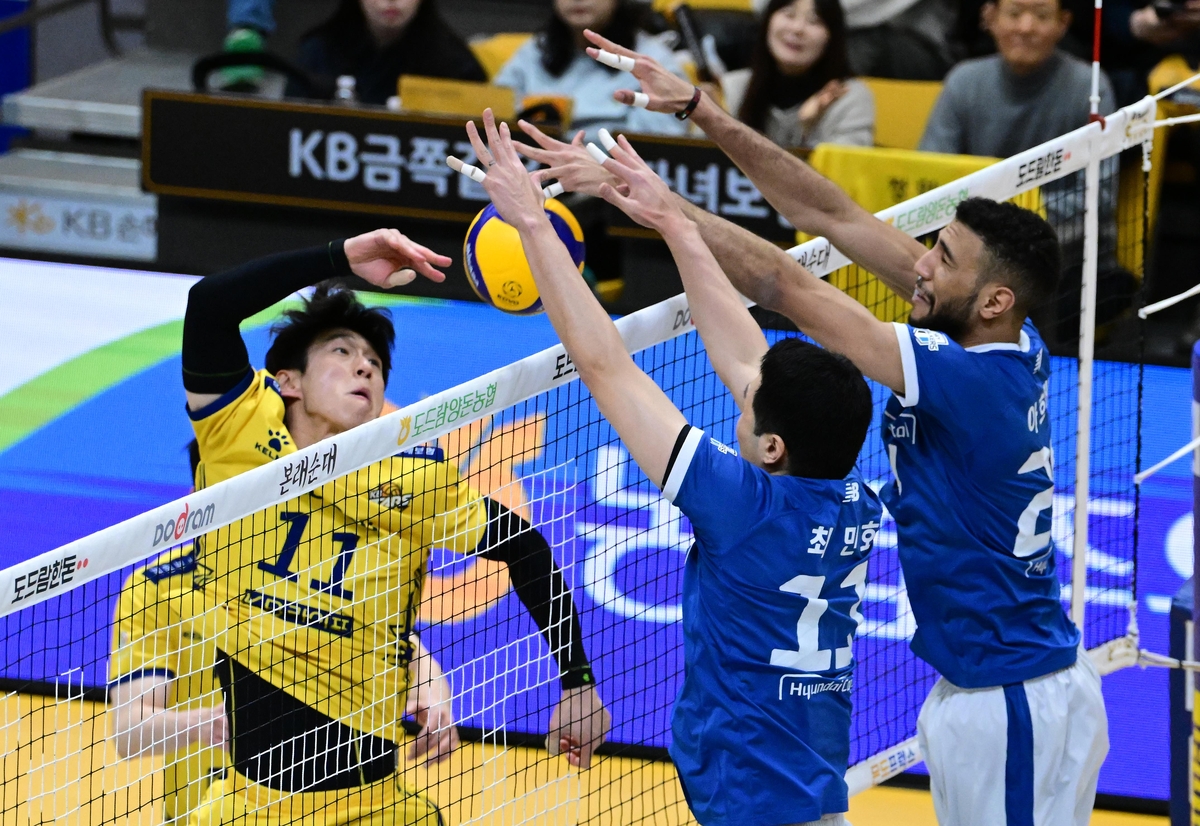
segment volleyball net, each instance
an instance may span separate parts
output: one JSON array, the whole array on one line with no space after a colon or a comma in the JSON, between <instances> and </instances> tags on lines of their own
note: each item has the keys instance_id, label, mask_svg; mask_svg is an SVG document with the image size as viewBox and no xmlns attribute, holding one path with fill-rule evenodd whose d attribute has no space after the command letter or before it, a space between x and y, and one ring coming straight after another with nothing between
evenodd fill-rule
<instances>
[{"instance_id":1,"label":"volleyball net","mask_svg":"<svg viewBox=\"0 0 1200 826\"><path fill-rule=\"evenodd\" d=\"M288 450L277 434L262 434L262 447L278 459L0 572L0 610L9 676L0 726L5 768L0 823L259 822L253 817L316 818L354 806L419 807L427 797L450 823L676 823L690 820L672 771L665 759L671 707L683 676L680 588L684 558L693 540L687 521L637 468L575 374L564 348L555 346L302 450ZM1054 428L1055 498L1038 523L1056 542L1063 600L1106 671L1123 664L1111 651L1126 635L1136 590L1138 504L1132 478L1139 466L1140 358L1128 318L1139 303L1147 223L1142 147L1152 139L1153 105L1148 101L880 213L883 219L928 242L967 196L1012 200L1044 214L1060 234L1066 261L1060 293L1033 315L1052 351L1052 376L1045 407L1028 414ZM554 654L514 593L506 567L477 553L482 527L430 492L458 481L524 517L549 543L581 616L583 639L613 726L596 768L579 773L539 748L560 698ZM895 527L886 513L875 538L858 637L849 785L855 793L918 764L915 717L937 675L908 650L915 626L897 556ZM691 324L686 297L678 296L617 321L626 348L694 425L733 445L736 410ZM224 704L214 671L231 659L328 721L315 757L304 743L270 764L249 789L212 736L212 710ZM400 787L387 791L321 787L310 778L353 770L370 780L380 767L363 746L402 742L417 728L401 701L406 686L429 702L446 699L470 746L431 769L398 757ZM888 320L905 320L909 307L821 238L792 249L793 256ZM859 461L863 475L875 488L887 484L890 470L877 428L872 429ZM154 722L163 711L196 714L174 735ZM763 315L769 339L797 334ZM887 391L875 386L875 403L881 410ZM253 712L270 724L270 703ZM324 768L305 776L317 756Z\"/></svg>"}]
</instances>

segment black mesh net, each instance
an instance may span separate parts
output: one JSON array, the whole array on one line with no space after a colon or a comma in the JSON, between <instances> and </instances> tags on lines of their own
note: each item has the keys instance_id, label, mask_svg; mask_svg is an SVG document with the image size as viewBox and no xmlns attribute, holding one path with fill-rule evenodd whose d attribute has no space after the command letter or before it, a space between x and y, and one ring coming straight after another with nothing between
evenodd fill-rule
<instances>
[{"instance_id":1,"label":"black mesh net","mask_svg":"<svg viewBox=\"0 0 1200 826\"><path fill-rule=\"evenodd\" d=\"M465 424L435 442L440 454L413 453L398 470L375 465L206 536L198 549L188 544L80 587L70 587L77 558L28 572L28 595L60 588L64 593L2 618L11 674L0 727L4 766L3 822L152 823L274 823L371 815L383 823L454 823L690 823L673 769L665 759L671 707L683 673L680 582L691 535L688 524L633 463L579 381L481 419L477 396L438 415ZM595 768L579 773L541 748L561 694L553 654L512 588L507 566L474 553L488 514L444 520L447 491L460 482L505 506L545 537L580 612L584 642L613 725ZM1138 460L1140 364L1099 358L1093 371L1086 643L1092 647L1124 634L1136 560L1133 476ZM914 736L918 710L936 675L907 648L915 626L896 554L894 527L887 518L875 544L858 640L851 764L863 761ZM1063 238L1067 262L1059 296L1035 315L1054 357L1050 405L1056 463L1054 526L1065 605L1071 595L1083 193L1083 173L1043 190L1036 201ZM1144 236L1142 175L1121 175L1115 160L1106 164L1100 211L1098 353L1130 353L1128 318L1140 298ZM695 425L732 444L737 412L693 331L638 353L635 358ZM402 703L409 682L426 707L448 704L466 743L447 760L429 768L405 759L410 735L420 727ZM885 320L904 320L909 308L859 267L846 267L829 278ZM870 484L882 486L890 474L878 431L873 427L859 465ZM232 753L215 746L225 735L221 711L233 709ZM768 314L760 315L771 339L797 334ZM176 715L176 729L138 725L162 711ZM271 759L254 761L261 743L279 746ZM375 517L392 507L407 516L393 523ZM86 622L96 616L117 617L116 627ZM234 588L220 565L240 567ZM409 444L419 444L421 423L413 422ZM886 391L873 388L881 411Z\"/></svg>"}]
</instances>

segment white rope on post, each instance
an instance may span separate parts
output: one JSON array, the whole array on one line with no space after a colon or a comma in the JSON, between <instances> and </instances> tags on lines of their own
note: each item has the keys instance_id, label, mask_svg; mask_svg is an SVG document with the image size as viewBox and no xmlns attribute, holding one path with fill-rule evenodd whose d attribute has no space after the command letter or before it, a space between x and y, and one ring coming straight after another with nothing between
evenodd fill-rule
<instances>
[{"instance_id":1,"label":"white rope on post","mask_svg":"<svg viewBox=\"0 0 1200 826\"><path fill-rule=\"evenodd\" d=\"M1200 448L1200 438L1196 438L1167 457L1159 462L1134 476L1134 481L1135 485L1140 485L1147 479L1154 475L1161 470L1190 453Z\"/></svg>"},{"instance_id":2,"label":"white rope on post","mask_svg":"<svg viewBox=\"0 0 1200 826\"><path fill-rule=\"evenodd\" d=\"M1200 122L1200 113L1160 120L1153 123L1154 129L1193 123Z\"/></svg>"},{"instance_id":3,"label":"white rope on post","mask_svg":"<svg viewBox=\"0 0 1200 826\"><path fill-rule=\"evenodd\" d=\"M1138 314L1139 318L1144 319L1151 315L1175 305L1192 297L1200 294L1200 284L1198 284L1184 292L1170 298L1149 305L1139 310Z\"/></svg>"},{"instance_id":4,"label":"white rope on post","mask_svg":"<svg viewBox=\"0 0 1200 826\"><path fill-rule=\"evenodd\" d=\"M1186 87L1200 80L1200 73L1197 74L1158 93L1153 96L1154 100L1158 101L1173 94L1181 89Z\"/></svg>"}]
</instances>

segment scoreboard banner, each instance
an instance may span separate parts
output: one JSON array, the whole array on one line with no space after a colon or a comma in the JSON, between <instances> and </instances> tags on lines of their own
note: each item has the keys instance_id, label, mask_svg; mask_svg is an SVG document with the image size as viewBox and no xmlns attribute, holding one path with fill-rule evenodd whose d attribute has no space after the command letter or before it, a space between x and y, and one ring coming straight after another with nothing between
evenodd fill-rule
<instances>
[{"instance_id":1,"label":"scoreboard banner","mask_svg":"<svg viewBox=\"0 0 1200 826\"><path fill-rule=\"evenodd\" d=\"M393 215L466 223L490 200L480 184L453 172L444 161L449 154L476 165L478 161L464 131L464 119L394 113L378 107L350 107L147 90L143 99L143 186L147 191L162 195ZM683 197L772 241L792 244L796 234L725 154L708 141L628 135L655 170ZM613 234L656 238L621 215L614 217ZM513 132L517 140L526 140L522 132Z\"/></svg>"}]
</instances>

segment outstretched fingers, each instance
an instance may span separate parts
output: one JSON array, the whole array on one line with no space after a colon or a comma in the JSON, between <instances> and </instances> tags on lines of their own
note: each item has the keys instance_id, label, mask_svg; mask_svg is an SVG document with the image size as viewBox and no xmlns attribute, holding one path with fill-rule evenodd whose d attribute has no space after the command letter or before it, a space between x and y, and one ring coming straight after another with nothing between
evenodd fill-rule
<instances>
[{"instance_id":1,"label":"outstretched fingers","mask_svg":"<svg viewBox=\"0 0 1200 826\"><path fill-rule=\"evenodd\" d=\"M588 48L587 53L594 59L598 58L599 49L621 56L636 60L640 55L633 50L616 43L587 28L584 32L584 36L595 48Z\"/></svg>"}]
</instances>

